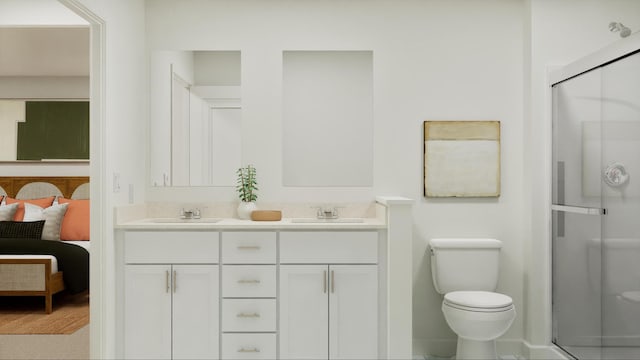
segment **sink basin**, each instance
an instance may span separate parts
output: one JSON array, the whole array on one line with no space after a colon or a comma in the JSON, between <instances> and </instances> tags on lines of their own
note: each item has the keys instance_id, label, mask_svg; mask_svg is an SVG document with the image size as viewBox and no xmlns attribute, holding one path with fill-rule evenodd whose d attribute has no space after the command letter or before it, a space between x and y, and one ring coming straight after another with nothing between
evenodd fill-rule
<instances>
[{"instance_id":1,"label":"sink basin","mask_svg":"<svg viewBox=\"0 0 640 360\"><path fill-rule=\"evenodd\" d=\"M148 221L155 223L176 224L199 223L197 224L216 223L222 219L216 218L209 218L191 219L169 218L155 218Z\"/></svg>"},{"instance_id":2,"label":"sink basin","mask_svg":"<svg viewBox=\"0 0 640 360\"><path fill-rule=\"evenodd\" d=\"M307 218L292 218L291 221L293 223L363 223L365 219L361 218L345 218L329 219Z\"/></svg>"}]
</instances>

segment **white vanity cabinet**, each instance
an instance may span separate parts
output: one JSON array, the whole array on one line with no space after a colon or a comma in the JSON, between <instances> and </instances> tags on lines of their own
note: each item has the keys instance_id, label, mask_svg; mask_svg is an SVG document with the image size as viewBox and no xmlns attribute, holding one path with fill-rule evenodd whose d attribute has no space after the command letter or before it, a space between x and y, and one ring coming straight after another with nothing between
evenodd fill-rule
<instances>
[{"instance_id":1,"label":"white vanity cabinet","mask_svg":"<svg viewBox=\"0 0 640 360\"><path fill-rule=\"evenodd\" d=\"M378 231L338 231L288 232L282 231L280 235L280 274L279 279L280 359L378 359Z\"/></svg>"},{"instance_id":2,"label":"white vanity cabinet","mask_svg":"<svg viewBox=\"0 0 640 360\"><path fill-rule=\"evenodd\" d=\"M130 231L124 233L124 328L124 357L129 359L219 359L219 233L211 231Z\"/></svg>"},{"instance_id":3,"label":"white vanity cabinet","mask_svg":"<svg viewBox=\"0 0 640 360\"><path fill-rule=\"evenodd\" d=\"M126 229L118 234L116 251L119 259L117 309L117 357L128 359L369 359L387 358L386 327L383 291L387 286L383 262L379 263L380 254L385 252L385 234L378 229L306 228L288 224L278 227L250 223L251 225L201 228L171 228L164 226Z\"/></svg>"}]
</instances>

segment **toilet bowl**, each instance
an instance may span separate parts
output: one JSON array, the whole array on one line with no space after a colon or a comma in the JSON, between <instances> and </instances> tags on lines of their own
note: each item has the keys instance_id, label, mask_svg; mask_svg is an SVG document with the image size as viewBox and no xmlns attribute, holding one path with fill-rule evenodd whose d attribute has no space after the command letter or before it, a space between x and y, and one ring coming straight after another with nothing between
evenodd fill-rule
<instances>
[{"instance_id":1,"label":"toilet bowl","mask_svg":"<svg viewBox=\"0 0 640 360\"><path fill-rule=\"evenodd\" d=\"M433 283L437 292L444 295L442 306L443 315L450 328L458 335L456 359L497 359L495 340L506 332L514 321L516 314L512 299L506 295L494 292L497 286L499 270L499 252L503 242L495 239L457 239L430 239L429 244Z\"/></svg>"},{"instance_id":2,"label":"toilet bowl","mask_svg":"<svg viewBox=\"0 0 640 360\"><path fill-rule=\"evenodd\" d=\"M449 326L458 336L456 359L498 359L494 340L501 336L508 330L515 318L516 312L510 297L498 293L482 291L456 291L445 294L442 309L445 319Z\"/></svg>"}]
</instances>

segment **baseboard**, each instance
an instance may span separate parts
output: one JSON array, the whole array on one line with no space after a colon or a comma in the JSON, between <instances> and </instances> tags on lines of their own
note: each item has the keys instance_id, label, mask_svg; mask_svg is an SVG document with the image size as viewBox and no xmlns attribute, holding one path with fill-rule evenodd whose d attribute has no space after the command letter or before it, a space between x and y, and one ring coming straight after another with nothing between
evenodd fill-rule
<instances>
[{"instance_id":1,"label":"baseboard","mask_svg":"<svg viewBox=\"0 0 640 360\"><path fill-rule=\"evenodd\" d=\"M533 345L522 339L499 339L496 343L497 352L502 357L507 357L522 358L532 360L571 360L572 358L556 347L552 345L551 346ZM413 350L414 358L423 357L428 355L442 358L454 356L455 352L456 344L457 339L413 339Z\"/></svg>"},{"instance_id":2,"label":"baseboard","mask_svg":"<svg viewBox=\"0 0 640 360\"><path fill-rule=\"evenodd\" d=\"M546 346L542 345L533 345L524 340L522 341L523 345L524 355L527 359L534 360L538 359L541 360L571 360L572 358L564 353L564 352L553 345Z\"/></svg>"}]
</instances>

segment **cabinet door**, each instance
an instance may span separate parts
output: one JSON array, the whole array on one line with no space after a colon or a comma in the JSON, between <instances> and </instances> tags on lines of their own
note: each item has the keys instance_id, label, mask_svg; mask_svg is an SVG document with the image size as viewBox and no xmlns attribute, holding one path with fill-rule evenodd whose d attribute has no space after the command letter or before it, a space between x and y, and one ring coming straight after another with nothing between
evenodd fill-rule
<instances>
[{"instance_id":1,"label":"cabinet door","mask_svg":"<svg viewBox=\"0 0 640 360\"><path fill-rule=\"evenodd\" d=\"M328 359L328 354L328 265L281 265L280 273L280 359Z\"/></svg>"},{"instance_id":2,"label":"cabinet door","mask_svg":"<svg viewBox=\"0 0 640 360\"><path fill-rule=\"evenodd\" d=\"M378 359L378 288L377 265L330 265L329 270L329 337L329 345L330 359Z\"/></svg>"},{"instance_id":3,"label":"cabinet door","mask_svg":"<svg viewBox=\"0 0 640 360\"><path fill-rule=\"evenodd\" d=\"M219 345L219 292L218 265L174 265L172 273L173 287L173 359L217 359Z\"/></svg>"},{"instance_id":4,"label":"cabinet door","mask_svg":"<svg viewBox=\"0 0 640 360\"><path fill-rule=\"evenodd\" d=\"M124 346L126 359L171 359L171 298L170 281L171 265L125 265L125 298L124 321L125 341Z\"/></svg>"}]
</instances>

